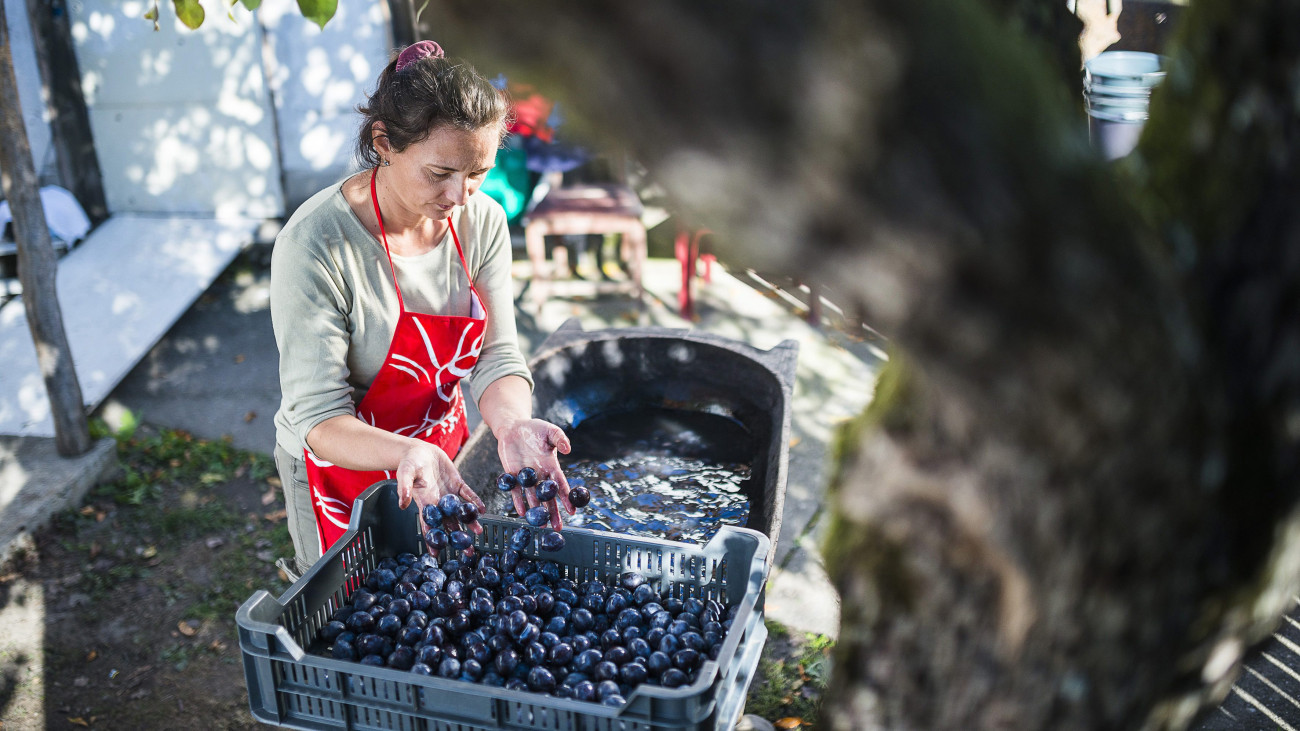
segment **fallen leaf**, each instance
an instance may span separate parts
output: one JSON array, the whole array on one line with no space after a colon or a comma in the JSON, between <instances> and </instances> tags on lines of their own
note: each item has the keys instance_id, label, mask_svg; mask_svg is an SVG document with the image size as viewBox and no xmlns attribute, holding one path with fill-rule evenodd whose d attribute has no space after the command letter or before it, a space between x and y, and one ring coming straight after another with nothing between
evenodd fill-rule
<instances>
[{"instance_id":1,"label":"fallen leaf","mask_svg":"<svg viewBox=\"0 0 1300 731\"><path fill-rule=\"evenodd\" d=\"M273 523L277 523L286 518L286 510L280 508L280 510L269 512L264 515L265 520Z\"/></svg>"},{"instance_id":2,"label":"fallen leaf","mask_svg":"<svg viewBox=\"0 0 1300 731\"><path fill-rule=\"evenodd\" d=\"M266 478L266 483L271 486L275 488L282 488L282 483L278 477L273 476Z\"/></svg>"},{"instance_id":3,"label":"fallen leaf","mask_svg":"<svg viewBox=\"0 0 1300 731\"><path fill-rule=\"evenodd\" d=\"M264 506L270 505L275 502L278 496L277 490L274 487L266 491L261 497L261 501Z\"/></svg>"},{"instance_id":4,"label":"fallen leaf","mask_svg":"<svg viewBox=\"0 0 1300 731\"><path fill-rule=\"evenodd\" d=\"M205 542L205 544L209 549L214 550L221 547L224 543L224 539L217 537L208 538Z\"/></svg>"},{"instance_id":5,"label":"fallen leaf","mask_svg":"<svg viewBox=\"0 0 1300 731\"><path fill-rule=\"evenodd\" d=\"M235 478L241 478L247 473L248 469L248 464L246 463L238 466L235 472Z\"/></svg>"},{"instance_id":6,"label":"fallen leaf","mask_svg":"<svg viewBox=\"0 0 1300 731\"><path fill-rule=\"evenodd\" d=\"M792 447L797 446L801 442L801 438L796 436L797 437L792 437L789 441L789 446Z\"/></svg>"},{"instance_id":7,"label":"fallen leaf","mask_svg":"<svg viewBox=\"0 0 1300 731\"><path fill-rule=\"evenodd\" d=\"M89 723L84 719L80 717L68 717L68 722L74 725L85 727L89 727Z\"/></svg>"},{"instance_id":8,"label":"fallen leaf","mask_svg":"<svg viewBox=\"0 0 1300 731\"><path fill-rule=\"evenodd\" d=\"M97 651L92 649L87 655L85 659L87 663L94 661L98 656Z\"/></svg>"},{"instance_id":9,"label":"fallen leaf","mask_svg":"<svg viewBox=\"0 0 1300 731\"><path fill-rule=\"evenodd\" d=\"M234 356L233 360L235 364L239 364L245 361L245 354L238 354Z\"/></svg>"},{"instance_id":10,"label":"fallen leaf","mask_svg":"<svg viewBox=\"0 0 1300 731\"><path fill-rule=\"evenodd\" d=\"M210 643L209 648L210 650L218 652L223 651L227 646L219 640L214 640Z\"/></svg>"},{"instance_id":11,"label":"fallen leaf","mask_svg":"<svg viewBox=\"0 0 1300 731\"><path fill-rule=\"evenodd\" d=\"M95 509L92 505L87 505L82 507L79 511L81 515L85 516L89 516L95 514Z\"/></svg>"},{"instance_id":12,"label":"fallen leaf","mask_svg":"<svg viewBox=\"0 0 1300 731\"><path fill-rule=\"evenodd\" d=\"M245 422L248 423L255 419L257 416L257 412L250 410L243 417Z\"/></svg>"},{"instance_id":13,"label":"fallen leaf","mask_svg":"<svg viewBox=\"0 0 1300 731\"><path fill-rule=\"evenodd\" d=\"M151 545L141 550L139 548L139 555L143 558L150 559L156 556L158 552L156 546Z\"/></svg>"},{"instance_id":14,"label":"fallen leaf","mask_svg":"<svg viewBox=\"0 0 1300 731\"><path fill-rule=\"evenodd\" d=\"M95 516L96 522L102 522L105 518L107 514L104 510L100 509L96 509Z\"/></svg>"},{"instance_id":15,"label":"fallen leaf","mask_svg":"<svg viewBox=\"0 0 1300 731\"><path fill-rule=\"evenodd\" d=\"M784 731L792 731L801 728L802 724L802 719L795 717L787 717L779 720L774 723L775 727Z\"/></svg>"},{"instance_id":16,"label":"fallen leaf","mask_svg":"<svg viewBox=\"0 0 1300 731\"><path fill-rule=\"evenodd\" d=\"M197 632L197 622L192 620L188 621L182 621L178 623L177 627L181 634L185 635L187 637L193 637Z\"/></svg>"}]
</instances>

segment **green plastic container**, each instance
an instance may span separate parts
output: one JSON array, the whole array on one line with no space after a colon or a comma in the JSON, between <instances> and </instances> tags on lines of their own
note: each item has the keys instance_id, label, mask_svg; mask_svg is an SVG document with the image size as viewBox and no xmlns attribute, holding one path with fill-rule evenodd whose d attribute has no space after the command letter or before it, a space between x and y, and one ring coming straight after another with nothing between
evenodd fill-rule
<instances>
[{"instance_id":1,"label":"green plastic container","mask_svg":"<svg viewBox=\"0 0 1300 731\"><path fill-rule=\"evenodd\" d=\"M239 608L236 618L252 714L261 722L297 729L400 729L404 731L473 731L493 729L567 731L662 731L668 729L731 730L737 722L767 634L763 619L764 579L770 541L758 531L724 526L705 547L582 529L565 529L566 546L558 552L541 554L532 545L524 554L556 561L564 567L565 576L577 582L615 577L626 571L641 571L655 588L670 588L676 595L718 599L739 608L717 660L705 663L690 686L672 689L645 684L631 693L621 708L368 666L307 653L317 633L335 609L343 605L382 558L422 550L415 507L399 510L393 480L374 484L357 499L348 533L278 600L265 591L258 591ZM485 532L475 540L477 551L504 551L510 532L523 522L487 516L480 519Z\"/></svg>"}]
</instances>

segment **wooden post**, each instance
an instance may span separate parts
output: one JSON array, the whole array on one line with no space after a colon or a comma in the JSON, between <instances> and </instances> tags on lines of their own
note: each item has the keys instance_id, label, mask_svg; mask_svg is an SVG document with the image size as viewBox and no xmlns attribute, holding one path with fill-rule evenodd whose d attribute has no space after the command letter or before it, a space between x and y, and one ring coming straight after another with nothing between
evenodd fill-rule
<instances>
[{"instance_id":1,"label":"wooden post","mask_svg":"<svg viewBox=\"0 0 1300 731\"><path fill-rule=\"evenodd\" d=\"M50 403L56 432L56 446L61 455L70 457L86 453L92 445L81 392L63 326L55 284L56 262L46 222L20 104L4 5L0 1L0 184L12 210L24 307Z\"/></svg>"},{"instance_id":2,"label":"wooden post","mask_svg":"<svg viewBox=\"0 0 1300 731\"><path fill-rule=\"evenodd\" d=\"M27 10L43 84L52 113L51 124L60 183L71 191L86 211L93 224L97 224L108 218L108 213L102 179L80 81L81 77L72 41L66 0L27 0Z\"/></svg>"}]
</instances>

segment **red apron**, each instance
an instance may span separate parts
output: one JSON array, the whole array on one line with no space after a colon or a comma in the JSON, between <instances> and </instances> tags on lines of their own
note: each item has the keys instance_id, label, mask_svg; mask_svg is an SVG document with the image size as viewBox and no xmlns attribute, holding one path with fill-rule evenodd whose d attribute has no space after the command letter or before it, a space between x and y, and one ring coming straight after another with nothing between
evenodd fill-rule
<instances>
[{"instance_id":1,"label":"red apron","mask_svg":"<svg viewBox=\"0 0 1300 731\"><path fill-rule=\"evenodd\" d=\"M372 170L371 195L399 301L400 315L385 361L356 410L356 416L367 424L401 435L417 438L442 449L453 459L468 438L464 402L458 381L473 370L482 347L486 326L485 311L472 282L456 232L447 218L456 249L470 285L471 311L469 317L427 315L406 310L391 257L375 190L375 174ZM392 471L356 471L339 467L316 457L307 448L305 459L322 554L347 530L355 497L375 482L392 478Z\"/></svg>"}]
</instances>

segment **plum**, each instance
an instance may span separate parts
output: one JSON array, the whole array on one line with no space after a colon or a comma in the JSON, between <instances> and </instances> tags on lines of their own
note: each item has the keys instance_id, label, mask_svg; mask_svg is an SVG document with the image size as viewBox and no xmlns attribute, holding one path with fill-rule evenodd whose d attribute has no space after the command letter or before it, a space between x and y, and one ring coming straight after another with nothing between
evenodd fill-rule
<instances>
[{"instance_id":1,"label":"plum","mask_svg":"<svg viewBox=\"0 0 1300 731\"><path fill-rule=\"evenodd\" d=\"M542 551L553 552L561 550L565 545L565 540L563 535L558 532L551 532L544 535L539 542L540 547Z\"/></svg>"},{"instance_id":2,"label":"plum","mask_svg":"<svg viewBox=\"0 0 1300 731\"><path fill-rule=\"evenodd\" d=\"M548 523L550 519L550 513L547 507L543 505L539 505L528 509L525 514L525 519L532 527L539 527Z\"/></svg>"},{"instance_id":3,"label":"plum","mask_svg":"<svg viewBox=\"0 0 1300 731\"><path fill-rule=\"evenodd\" d=\"M538 476L536 470L531 467L524 467L517 473L516 477L518 484L526 488L534 487L538 481Z\"/></svg>"},{"instance_id":4,"label":"plum","mask_svg":"<svg viewBox=\"0 0 1300 731\"><path fill-rule=\"evenodd\" d=\"M519 486L517 478L513 474L507 473L501 473L496 480L496 487L503 492L508 492Z\"/></svg>"},{"instance_id":5,"label":"plum","mask_svg":"<svg viewBox=\"0 0 1300 731\"><path fill-rule=\"evenodd\" d=\"M536 499L541 502L548 502L556 498L558 494L558 483L553 480L547 479L538 483L535 489Z\"/></svg>"},{"instance_id":6,"label":"plum","mask_svg":"<svg viewBox=\"0 0 1300 731\"><path fill-rule=\"evenodd\" d=\"M569 499L575 508L582 508L587 506L591 500L591 494L588 488L581 486L572 486L569 492Z\"/></svg>"}]
</instances>

